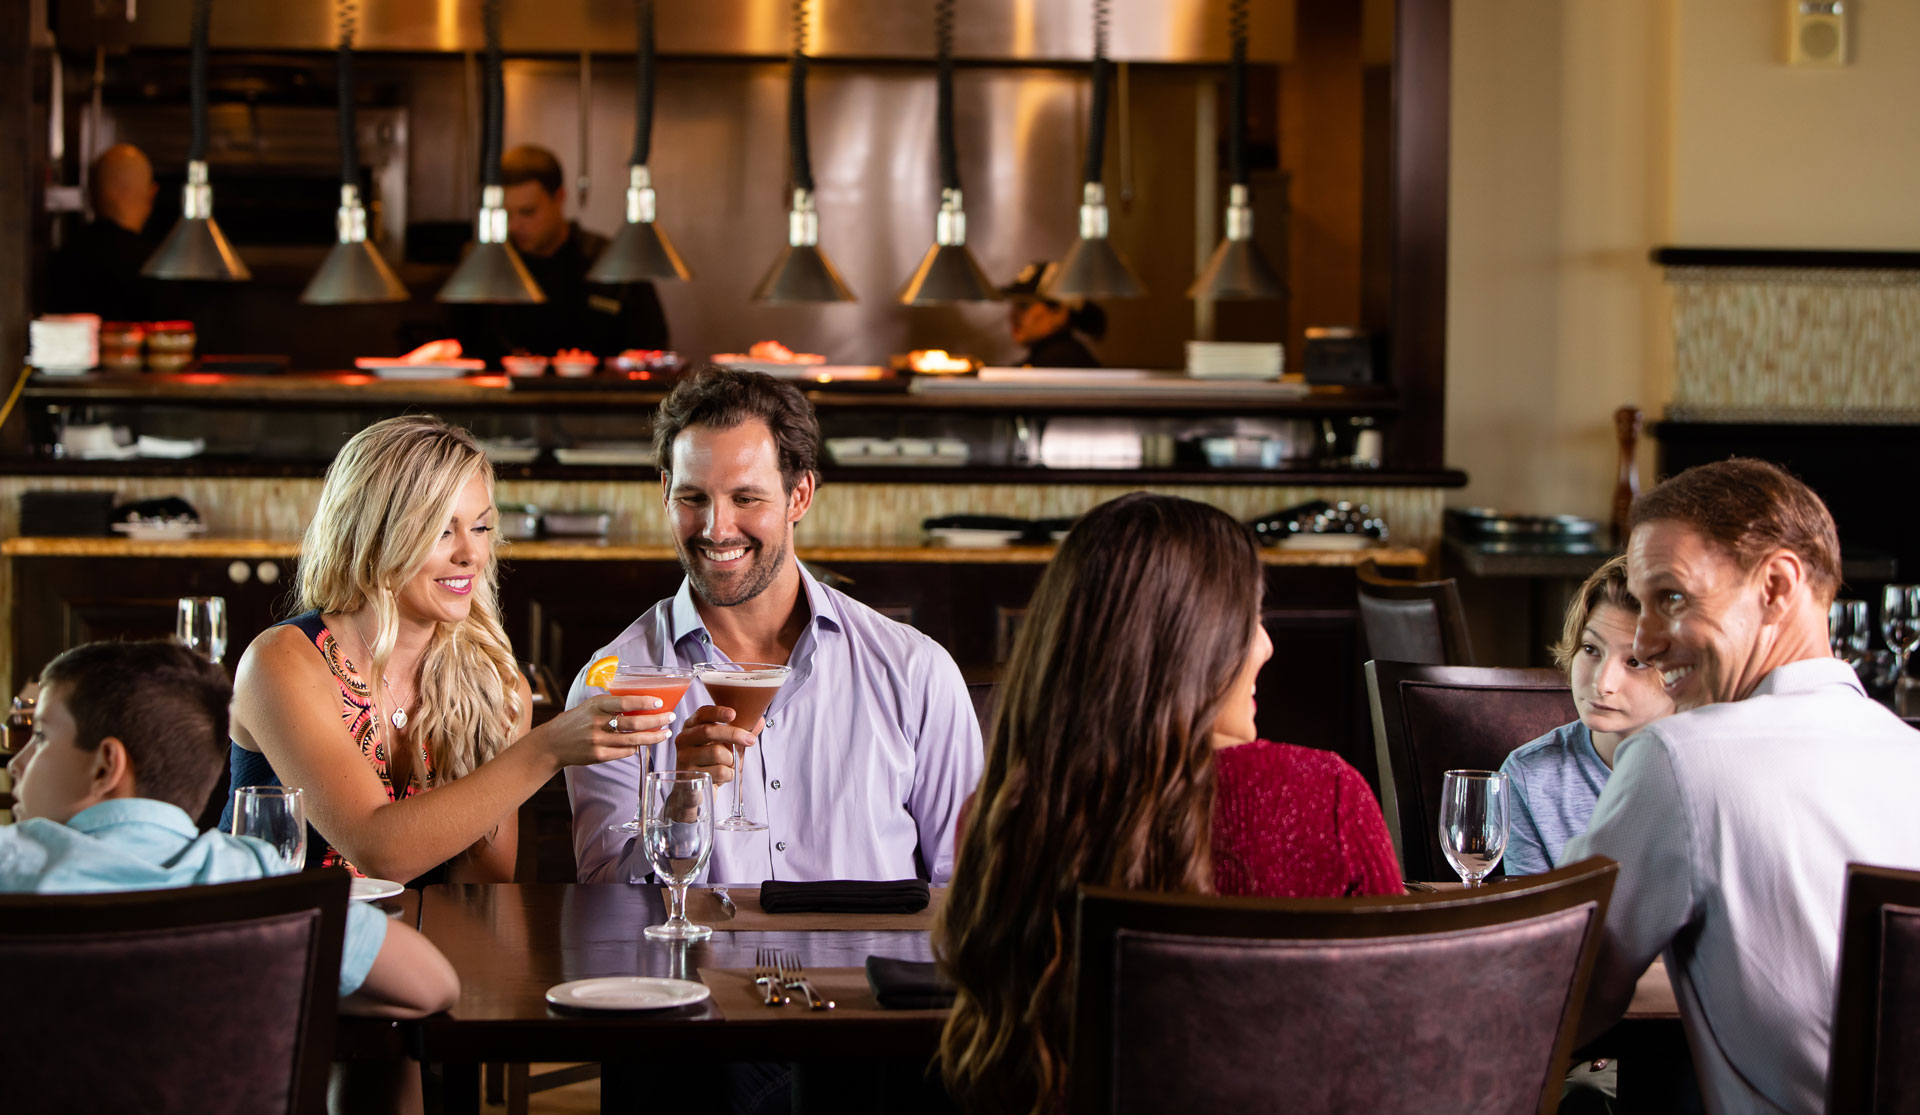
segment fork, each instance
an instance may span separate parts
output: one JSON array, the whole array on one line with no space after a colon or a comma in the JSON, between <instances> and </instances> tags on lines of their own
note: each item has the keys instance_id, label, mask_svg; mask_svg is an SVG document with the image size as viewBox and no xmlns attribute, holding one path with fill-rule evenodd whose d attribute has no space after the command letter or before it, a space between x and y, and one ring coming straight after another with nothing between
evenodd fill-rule
<instances>
[{"instance_id":1,"label":"fork","mask_svg":"<svg viewBox=\"0 0 1920 1115\"><path fill-rule=\"evenodd\" d=\"M776 963L777 955L771 950L757 947L754 983L762 988L764 1006L777 1007L790 1002L790 998L784 994L782 986L782 974L778 971Z\"/></svg>"},{"instance_id":2,"label":"fork","mask_svg":"<svg viewBox=\"0 0 1920 1115\"><path fill-rule=\"evenodd\" d=\"M776 952L774 958L779 970L781 981L787 989L799 989L805 997L810 1010L832 1010L837 1006L833 1001L820 994L811 982L805 977L803 968L797 954Z\"/></svg>"}]
</instances>

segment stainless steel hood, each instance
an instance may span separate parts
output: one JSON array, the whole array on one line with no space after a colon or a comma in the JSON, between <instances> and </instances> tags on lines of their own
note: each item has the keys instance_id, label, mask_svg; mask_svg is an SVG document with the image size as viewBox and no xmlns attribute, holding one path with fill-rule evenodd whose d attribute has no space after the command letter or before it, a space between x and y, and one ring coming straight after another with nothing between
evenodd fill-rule
<instances>
[{"instance_id":1,"label":"stainless steel hood","mask_svg":"<svg viewBox=\"0 0 1920 1115\"><path fill-rule=\"evenodd\" d=\"M971 0L956 28L955 55L962 60L1009 62L1084 62L1092 47L1086 0ZM792 0L704 0L659 6L656 39L662 55L779 58L788 52ZM1141 0L1114 6L1108 55L1116 61L1182 63L1227 61L1227 0ZM840 0L813 4L813 56L832 59L918 59L926 56L933 31L931 6L899 0ZM631 0L519 0L502 6L503 40L512 53L627 52L635 37ZM483 46L479 4L457 0L385 0L360 6L355 48L364 51L477 51ZM123 0L56 0L56 35L63 48L186 46L192 0L141 0L131 23ZM215 49L333 50L338 37L333 4L318 0L223 4L213 13L211 35ZM1287 62L1292 56L1293 0L1264 0L1248 41L1250 61Z\"/></svg>"}]
</instances>

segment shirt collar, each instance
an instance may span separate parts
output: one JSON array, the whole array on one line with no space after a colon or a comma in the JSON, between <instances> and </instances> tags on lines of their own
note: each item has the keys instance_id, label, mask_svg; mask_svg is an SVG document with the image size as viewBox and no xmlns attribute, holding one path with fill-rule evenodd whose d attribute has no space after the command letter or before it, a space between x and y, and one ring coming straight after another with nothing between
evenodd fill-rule
<instances>
[{"instance_id":1,"label":"shirt collar","mask_svg":"<svg viewBox=\"0 0 1920 1115\"><path fill-rule=\"evenodd\" d=\"M158 800L134 797L104 801L79 812L66 822L68 827L84 833L92 833L120 825L141 823L155 825L189 839L196 837L200 833L195 821L178 806Z\"/></svg>"},{"instance_id":2,"label":"shirt collar","mask_svg":"<svg viewBox=\"0 0 1920 1115\"><path fill-rule=\"evenodd\" d=\"M676 646L689 636L704 635L707 629L698 609L690 578L684 578L671 604L669 621L671 640ZM796 562L800 575L802 591L808 602L810 614L808 626L821 625L832 630L844 630L844 625L840 613L831 596L802 562Z\"/></svg>"},{"instance_id":3,"label":"shirt collar","mask_svg":"<svg viewBox=\"0 0 1920 1115\"><path fill-rule=\"evenodd\" d=\"M1835 686L1848 688L1864 697L1865 691L1852 667L1842 660L1835 658L1811 658L1784 664L1776 668L1761 679L1750 696L1798 694Z\"/></svg>"}]
</instances>

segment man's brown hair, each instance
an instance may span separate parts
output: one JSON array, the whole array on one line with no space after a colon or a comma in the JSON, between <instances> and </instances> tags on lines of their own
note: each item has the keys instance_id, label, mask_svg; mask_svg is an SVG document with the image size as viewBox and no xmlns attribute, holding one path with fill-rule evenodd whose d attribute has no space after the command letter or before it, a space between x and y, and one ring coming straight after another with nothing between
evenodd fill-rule
<instances>
[{"instance_id":1,"label":"man's brown hair","mask_svg":"<svg viewBox=\"0 0 1920 1115\"><path fill-rule=\"evenodd\" d=\"M702 425L729 430L750 419L765 422L773 437L785 491L792 492L802 477L815 472L820 440L818 421L812 405L796 387L767 374L707 365L677 384L660 405L654 425L656 463L663 475L670 474L673 441L689 426Z\"/></svg>"},{"instance_id":2,"label":"man's brown hair","mask_svg":"<svg viewBox=\"0 0 1920 1115\"><path fill-rule=\"evenodd\" d=\"M42 690L57 683L64 687L63 700L75 724L75 746L92 752L109 736L119 739L125 748L139 796L169 802L196 818L203 812L227 758L231 686L223 669L174 642L87 643L56 656L41 672Z\"/></svg>"},{"instance_id":3,"label":"man's brown hair","mask_svg":"<svg viewBox=\"0 0 1920 1115\"><path fill-rule=\"evenodd\" d=\"M1667 479L1635 501L1631 514L1631 527L1667 519L1689 526L1730 553L1743 571L1751 571L1770 554L1782 549L1793 552L1807 567L1810 582L1818 598L1829 603L1841 584L1840 551L1835 524L1826 506L1808 486L1776 465L1756 459L1735 458L1693 467Z\"/></svg>"},{"instance_id":4,"label":"man's brown hair","mask_svg":"<svg viewBox=\"0 0 1920 1115\"><path fill-rule=\"evenodd\" d=\"M501 158L502 185L509 187L536 181L549 195L557 193L562 189L564 176L559 160L550 150L534 145L524 145L511 149Z\"/></svg>"}]
</instances>

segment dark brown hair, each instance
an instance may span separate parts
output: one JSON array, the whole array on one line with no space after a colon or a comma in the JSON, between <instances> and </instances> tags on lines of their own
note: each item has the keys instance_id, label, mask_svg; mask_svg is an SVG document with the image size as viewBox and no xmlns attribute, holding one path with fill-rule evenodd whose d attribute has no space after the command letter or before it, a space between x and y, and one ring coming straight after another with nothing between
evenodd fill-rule
<instances>
[{"instance_id":1,"label":"dark brown hair","mask_svg":"<svg viewBox=\"0 0 1920 1115\"><path fill-rule=\"evenodd\" d=\"M549 149L535 145L523 145L509 150L501 159L502 185L509 187L535 181L550 195L562 190L564 177L560 161Z\"/></svg>"},{"instance_id":2,"label":"dark brown hair","mask_svg":"<svg viewBox=\"0 0 1920 1115\"><path fill-rule=\"evenodd\" d=\"M1805 563L1816 598L1829 603L1841 584L1840 550L1835 525L1827 507L1809 487L1778 466L1756 459L1734 458L1690 468L1666 480L1636 500L1631 511L1631 527L1668 519L1692 528L1730 553L1743 571L1750 572L1771 553L1783 549L1793 552Z\"/></svg>"},{"instance_id":3,"label":"dark brown hair","mask_svg":"<svg viewBox=\"0 0 1920 1115\"><path fill-rule=\"evenodd\" d=\"M180 645L168 642L87 643L60 654L41 673L42 689L58 683L66 689L62 698L76 725L75 744L83 750L94 751L107 736L115 737L125 746L138 795L174 804L196 818L202 813L227 757L231 686L223 670Z\"/></svg>"},{"instance_id":4,"label":"dark brown hair","mask_svg":"<svg viewBox=\"0 0 1920 1115\"><path fill-rule=\"evenodd\" d=\"M1134 493L1100 505L1074 527L1039 581L1009 663L986 749L986 761L935 935L937 955L959 990L940 1045L942 1071L953 1095L969 1111L1052 1111L1064 1099L1077 888L1088 883L1157 891L1209 892L1213 784L1211 730L1248 658L1261 601L1262 577L1255 541L1245 528L1217 508L1165 495Z\"/></svg>"},{"instance_id":5,"label":"dark brown hair","mask_svg":"<svg viewBox=\"0 0 1920 1115\"><path fill-rule=\"evenodd\" d=\"M1591 574L1581 586L1569 604L1564 623L1561 639L1550 648L1555 664L1563 673L1570 672L1571 665L1584 641L1584 631L1594 612L1602 605L1612 605L1637 617L1641 609L1640 602L1628 590L1625 555L1616 555Z\"/></svg>"},{"instance_id":6,"label":"dark brown hair","mask_svg":"<svg viewBox=\"0 0 1920 1115\"><path fill-rule=\"evenodd\" d=\"M670 474L673 442L688 426L703 425L729 430L750 419L765 422L773 438L785 490L791 492L802 477L815 472L820 442L819 426L813 407L796 387L767 374L707 365L681 381L661 403L654 422L655 460L663 475Z\"/></svg>"}]
</instances>

